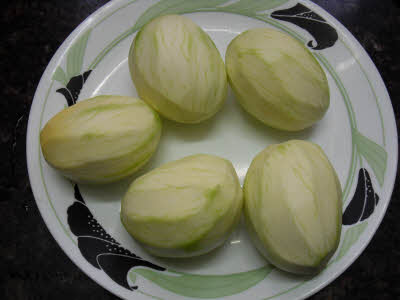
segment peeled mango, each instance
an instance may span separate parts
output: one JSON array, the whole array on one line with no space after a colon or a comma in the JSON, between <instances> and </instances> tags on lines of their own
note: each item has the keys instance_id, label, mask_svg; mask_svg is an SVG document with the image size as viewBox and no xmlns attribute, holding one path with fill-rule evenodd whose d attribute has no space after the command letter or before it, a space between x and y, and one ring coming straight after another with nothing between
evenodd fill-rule
<instances>
[{"instance_id":1,"label":"peeled mango","mask_svg":"<svg viewBox=\"0 0 400 300\"><path fill-rule=\"evenodd\" d=\"M133 97L104 95L77 102L76 104L63 110L51 118L40 133L40 143L44 157L49 164L69 178L77 182L94 183L106 183L116 181L132 174L147 162L156 150L161 134L161 122L157 113L141 100Z\"/></svg>"},{"instance_id":2,"label":"peeled mango","mask_svg":"<svg viewBox=\"0 0 400 300\"><path fill-rule=\"evenodd\" d=\"M320 271L327 263L337 249L340 239L341 232L342 192L339 180L334 169L321 148L317 145L310 142L294 140L283 143L269 146L254 158L247 172L244 185L245 211L246 222L250 233L256 246L266 259L279 268L286 271L299 274L314 274Z\"/></svg>"},{"instance_id":3,"label":"peeled mango","mask_svg":"<svg viewBox=\"0 0 400 300\"><path fill-rule=\"evenodd\" d=\"M277 30L266 28L258 28L246 31L231 41L226 52L226 67L229 81L240 104L247 112L265 124L278 129L290 131L297 131L309 127L322 118L329 107L330 99L328 81L322 68L305 46L290 36Z\"/></svg>"},{"instance_id":4,"label":"peeled mango","mask_svg":"<svg viewBox=\"0 0 400 300\"><path fill-rule=\"evenodd\" d=\"M127 231L153 255L165 257L189 257L203 254L210 251L223 243L239 220L242 208L243 198L242 190L235 170L230 162L217 156L202 154L198 154L167 163L138 178L132 183L122 201L121 208L121 220Z\"/></svg>"},{"instance_id":5,"label":"peeled mango","mask_svg":"<svg viewBox=\"0 0 400 300\"><path fill-rule=\"evenodd\" d=\"M210 38L202 29L186 17L175 15L166 15L154 19L145 25L139 32L131 45L128 62L132 79L140 98L148 103L163 116L171 120L183 123L198 123L211 117L223 106L227 93L227 78L224 64L219 52Z\"/></svg>"}]
</instances>

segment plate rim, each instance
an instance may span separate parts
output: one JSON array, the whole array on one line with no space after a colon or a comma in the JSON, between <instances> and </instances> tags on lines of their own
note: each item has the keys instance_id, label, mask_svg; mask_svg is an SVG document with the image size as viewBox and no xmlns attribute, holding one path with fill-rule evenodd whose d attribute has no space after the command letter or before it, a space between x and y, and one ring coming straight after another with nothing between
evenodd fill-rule
<instances>
[{"instance_id":1,"label":"plate rim","mask_svg":"<svg viewBox=\"0 0 400 300\"><path fill-rule=\"evenodd\" d=\"M39 107L39 101L35 100L38 96L39 92L44 84L48 82L51 77L50 71L56 68L65 54L65 51L72 42L84 29L89 27L101 14L106 12L114 6L118 6L119 3L124 3L124 0L114 0L99 8L91 14L72 31L59 47L49 62L41 77L34 96L29 114L26 142L27 146L33 143L31 141L35 135L28 135L33 129L33 121L31 117L32 112ZM81 257L74 256L63 247L65 239L60 237L57 231L53 226L49 226L52 222L47 218L43 208L38 201L38 194L41 194L37 185L33 185L33 178L32 151L26 150L28 172L33 194L43 220L51 234L63 251L75 264L80 269L93 280L98 284L112 293L120 297L108 283L100 280L87 266L82 266L82 261ZM390 103L391 116L390 121L392 123L396 137L398 137L397 127L395 123L395 117L392 103L389 94L379 71L369 55L359 42L344 25L320 6L308 0L299 0L298 3L304 3L309 7L315 9L320 13L342 33L345 33L348 42L351 42L355 48L363 54L368 59L369 67L373 68L374 72L379 78L378 82ZM343 270L336 275L318 285L307 293L300 299L303 299L319 291L341 275L361 254L369 243L380 225L390 203L394 188L397 169L393 168L393 173L394 180L389 183L388 190L388 201L386 202L381 214L376 217L377 221L366 242L355 251L353 251L352 256L344 266ZM398 152L393 152L395 163L396 167L398 163ZM395 144L397 148L398 141L395 138ZM141 297L138 293L134 297Z\"/></svg>"}]
</instances>

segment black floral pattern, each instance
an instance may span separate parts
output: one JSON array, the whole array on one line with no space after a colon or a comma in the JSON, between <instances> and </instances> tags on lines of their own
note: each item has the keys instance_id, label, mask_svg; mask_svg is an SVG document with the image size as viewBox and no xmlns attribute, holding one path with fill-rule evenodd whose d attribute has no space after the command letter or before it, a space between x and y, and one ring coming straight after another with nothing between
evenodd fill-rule
<instances>
[{"instance_id":1,"label":"black floral pattern","mask_svg":"<svg viewBox=\"0 0 400 300\"><path fill-rule=\"evenodd\" d=\"M307 46L315 50L321 50L327 48L332 47L338 39L338 35L335 29L330 25L320 16L307 7L302 4L298 3L293 7L286 9L274 11L271 15L271 17L280 20L292 23L302 28L311 34L314 38L315 42L311 40L307 44Z\"/></svg>"},{"instance_id":2,"label":"black floral pattern","mask_svg":"<svg viewBox=\"0 0 400 300\"><path fill-rule=\"evenodd\" d=\"M81 90L83 86L90 74L92 70L88 70L82 74L72 77L67 84L65 88L60 88L55 91L61 94L66 98L69 107L75 104L79 96Z\"/></svg>"},{"instance_id":3,"label":"black floral pattern","mask_svg":"<svg viewBox=\"0 0 400 300\"><path fill-rule=\"evenodd\" d=\"M93 216L86 204L80 192L78 185L74 184L74 192L75 202L67 209L68 224L72 233L78 238L78 248L85 259L94 267L105 272L111 279L120 285L128 289L135 290L138 286L130 286L127 279L127 275L130 269L137 266L142 266L151 268L160 271L164 271L164 268L147 261L121 246L116 240L109 235Z\"/></svg>"},{"instance_id":4,"label":"black floral pattern","mask_svg":"<svg viewBox=\"0 0 400 300\"><path fill-rule=\"evenodd\" d=\"M342 220L342 225L351 225L366 219L373 213L375 208L379 201L379 196L375 192L371 180L370 176L368 172L365 168L361 168L359 171L357 187L353 197L350 203L347 207L343 215Z\"/></svg>"}]
</instances>

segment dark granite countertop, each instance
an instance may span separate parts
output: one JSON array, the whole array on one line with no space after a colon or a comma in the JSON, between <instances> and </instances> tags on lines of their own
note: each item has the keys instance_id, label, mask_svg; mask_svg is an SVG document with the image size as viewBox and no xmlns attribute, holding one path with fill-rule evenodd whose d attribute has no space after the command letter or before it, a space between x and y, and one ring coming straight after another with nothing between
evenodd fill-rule
<instances>
[{"instance_id":1,"label":"dark granite countertop","mask_svg":"<svg viewBox=\"0 0 400 300\"><path fill-rule=\"evenodd\" d=\"M28 299L117 299L90 279L77 267L68 258L54 240L46 227L40 215L31 191L26 164L26 133L29 111L35 90L42 74L56 50L64 40L88 15L108 1L102 0L37 1L16 0L5 3L0 13L1 30L0 59L1 78L0 125L1 159L0 176L0 298L17 300ZM360 257L338 278L328 286L315 295L311 299L400 299L400 221L400 200L399 183L397 178L391 202L386 215L375 236ZM349 29L368 52L381 74L391 97L398 126L400 118L400 75L400 8L399 1L391 0L318 0L313 1L327 10Z\"/></svg>"}]
</instances>

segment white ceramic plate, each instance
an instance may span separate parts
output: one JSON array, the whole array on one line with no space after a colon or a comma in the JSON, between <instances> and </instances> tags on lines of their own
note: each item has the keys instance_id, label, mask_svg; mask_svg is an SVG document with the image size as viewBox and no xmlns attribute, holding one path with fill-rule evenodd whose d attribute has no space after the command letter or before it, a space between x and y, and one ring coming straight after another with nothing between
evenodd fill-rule
<instances>
[{"instance_id":1,"label":"white ceramic plate","mask_svg":"<svg viewBox=\"0 0 400 300\"><path fill-rule=\"evenodd\" d=\"M116 0L100 9L84 21L67 39L57 51L44 73L37 89L30 113L27 143L27 153L30 181L41 214L53 236L71 259L87 274L102 286L121 298L130 299L182 299L189 298L260 299L300 299L311 295L340 275L360 254L371 239L383 217L389 202L394 183L397 163L397 134L391 102L381 78L374 65L360 45L342 25L319 7L308 1L262 0L188 0L134 1ZM184 14L202 27L211 36L223 57L229 42L239 33L252 27L272 27L283 31L304 42L323 67L327 75L331 92L331 105L323 120L312 128L299 133L286 133L271 129L254 120L237 105L231 92L225 106L215 117L201 125L181 125L163 119L163 134L158 151L141 174L163 163L196 153L208 153L218 155L231 160L242 182L252 158L267 145L295 138L313 141L322 147L337 170L344 191L343 206L343 229L341 242L338 250L324 271L313 278L289 275L270 266L255 250L241 224L223 246L209 254L198 258L177 260L156 258L149 255L130 237L121 224L119 216L121 197L133 178L112 185L97 187L73 184L47 165L42 156L39 144L39 132L46 122L58 112L75 101L101 94L137 95L128 73L127 56L129 47L139 28L153 17L166 13Z\"/></svg>"}]
</instances>

